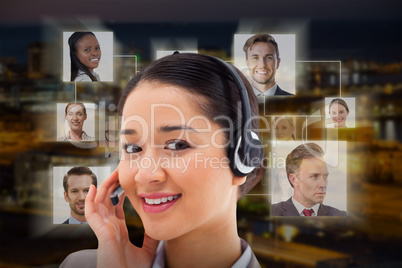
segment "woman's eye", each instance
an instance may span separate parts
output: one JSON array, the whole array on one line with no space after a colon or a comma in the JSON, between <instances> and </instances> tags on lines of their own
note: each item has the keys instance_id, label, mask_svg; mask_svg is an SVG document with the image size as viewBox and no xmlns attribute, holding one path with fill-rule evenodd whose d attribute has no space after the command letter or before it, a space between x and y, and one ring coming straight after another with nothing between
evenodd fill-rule
<instances>
[{"instance_id":1,"label":"woman's eye","mask_svg":"<svg viewBox=\"0 0 402 268\"><path fill-rule=\"evenodd\" d=\"M135 144L125 144L124 146L124 150L128 153L137 153L142 151L142 148L139 146Z\"/></svg>"},{"instance_id":2,"label":"woman's eye","mask_svg":"<svg viewBox=\"0 0 402 268\"><path fill-rule=\"evenodd\" d=\"M190 146L186 141L180 140L172 140L167 142L164 148L166 149L173 150L184 150L188 148L190 148Z\"/></svg>"}]
</instances>

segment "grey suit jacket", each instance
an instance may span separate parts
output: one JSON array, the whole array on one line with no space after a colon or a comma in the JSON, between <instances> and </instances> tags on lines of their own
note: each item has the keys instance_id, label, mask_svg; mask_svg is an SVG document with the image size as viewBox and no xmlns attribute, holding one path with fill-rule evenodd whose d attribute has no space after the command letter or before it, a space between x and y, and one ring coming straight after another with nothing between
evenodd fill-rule
<instances>
[{"instance_id":1,"label":"grey suit jacket","mask_svg":"<svg viewBox=\"0 0 402 268\"><path fill-rule=\"evenodd\" d=\"M274 95L295 95L293 94L292 94L286 91L282 90L279 86L280 85L278 85Z\"/></svg>"},{"instance_id":2,"label":"grey suit jacket","mask_svg":"<svg viewBox=\"0 0 402 268\"><path fill-rule=\"evenodd\" d=\"M279 202L281 203L272 204L271 209L271 215L274 216L300 216L296 208L293 204L293 203L290 197L287 201ZM346 212L344 211L339 210L330 206L328 206L321 204L318 211L317 216L347 216Z\"/></svg>"}]
</instances>

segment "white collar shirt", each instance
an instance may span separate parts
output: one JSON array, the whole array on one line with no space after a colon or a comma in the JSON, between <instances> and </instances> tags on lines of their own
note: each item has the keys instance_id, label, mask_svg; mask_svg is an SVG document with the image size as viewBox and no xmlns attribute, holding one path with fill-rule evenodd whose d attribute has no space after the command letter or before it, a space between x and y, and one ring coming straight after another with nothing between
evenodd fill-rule
<instances>
[{"instance_id":1,"label":"white collar shirt","mask_svg":"<svg viewBox=\"0 0 402 268\"><path fill-rule=\"evenodd\" d=\"M271 96L275 95L275 93L277 89L277 84L275 83L272 87L267 90L268 91L262 92L260 91L253 86L253 90L255 95L258 96Z\"/></svg>"},{"instance_id":2,"label":"white collar shirt","mask_svg":"<svg viewBox=\"0 0 402 268\"><path fill-rule=\"evenodd\" d=\"M303 214L303 210L306 209L313 209L314 212L313 212L311 216L317 216L318 211L320 204L321 203L316 203L313 207L309 208L304 207L303 205L296 200L295 200L293 196L292 197L292 202L296 208L300 216L306 216Z\"/></svg>"}]
</instances>

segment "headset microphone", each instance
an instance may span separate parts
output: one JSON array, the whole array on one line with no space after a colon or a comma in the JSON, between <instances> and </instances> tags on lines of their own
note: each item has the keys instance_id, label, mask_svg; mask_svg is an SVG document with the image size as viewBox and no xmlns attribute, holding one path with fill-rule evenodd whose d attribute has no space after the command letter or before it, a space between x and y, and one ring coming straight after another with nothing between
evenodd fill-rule
<instances>
[{"instance_id":1,"label":"headset microphone","mask_svg":"<svg viewBox=\"0 0 402 268\"><path fill-rule=\"evenodd\" d=\"M120 199L120 195L124 193L124 191L120 184L119 186L115 188L115 189L110 196L111 200L113 205L117 205L119 203Z\"/></svg>"}]
</instances>

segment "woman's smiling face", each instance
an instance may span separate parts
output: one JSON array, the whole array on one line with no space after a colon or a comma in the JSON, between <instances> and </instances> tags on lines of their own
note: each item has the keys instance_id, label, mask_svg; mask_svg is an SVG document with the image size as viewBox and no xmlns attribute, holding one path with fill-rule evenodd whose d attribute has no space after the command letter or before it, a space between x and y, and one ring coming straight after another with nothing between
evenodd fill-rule
<instances>
[{"instance_id":1,"label":"woman's smiling face","mask_svg":"<svg viewBox=\"0 0 402 268\"><path fill-rule=\"evenodd\" d=\"M82 130L84 122L87 118L87 116L85 112L84 107L82 104L71 104L67 109L67 113L65 114L65 118L71 130L75 131L79 131Z\"/></svg>"},{"instance_id":2,"label":"woman's smiling face","mask_svg":"<svg viewBox=\"0 0 402 268\"><path fill-rule=\"evenodd\" d=\"M284 119L278 119L276 122L275 129L275 133L277 140L284 141L293 140L292 135L295 128L296 127L292 126L286 118L282 118Z\"/></svg>"},{"instance_id":3,"label":"woman's smiling face","mask_svg":"<svg viewBox=\"0 0 402 268\"><path fill-rule=\"evenodd\" d=\"M202 97L193 95L176 86L151 82L142 82L130 93L124 105L121 132L122 150L122 158L118 168L120 183L143 222L146 233L152 238L160 240L170 240L190 233L204 235L210 230L225 226L225 222L233 220L232 216L236 209L237 191L237 186L243 182L245 178L235 177L229 167L225 149L226 137L221 127L211 120L202 115L191 100L195 98L202 99Z\"/></svg>"},{"instance_id":4,"label":"woman's smiling face","mask_svg":"<svg viewBox=\"0 0 402 268\"><path fill-rule=\"evenodd\" d=\"M347 116L349 113L345 107L341 104L337 103L333 103L330 107L329 112L332 119L335 127L345 127L346 123Z\"/></svg>"},{"instance_id":5,"label":"woman's smiling face","mask_svg":"<svg viewBox=\"0 0 402 268\"><path fill-rule=\"evenodd\" d=\"M76 43L76 51L75 53L80 62L84 65L92 72L93 70L94 69L98 67L101 57L101 49L99 43L97 39L94 35L90 34L88 34L84 36Z\"/></svg>"}]
</instances>

